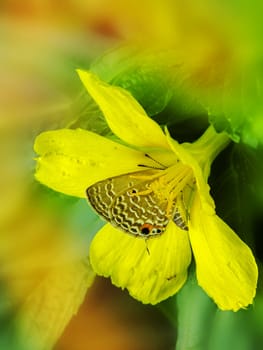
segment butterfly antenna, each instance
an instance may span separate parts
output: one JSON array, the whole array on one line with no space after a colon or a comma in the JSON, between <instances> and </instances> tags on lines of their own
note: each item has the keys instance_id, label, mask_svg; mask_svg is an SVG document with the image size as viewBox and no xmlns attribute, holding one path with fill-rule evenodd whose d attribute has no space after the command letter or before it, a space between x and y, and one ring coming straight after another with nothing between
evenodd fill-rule
<instances>
[{"instance_id":1,"label":"butterfly antenna","mask_svg":"<svg viewBox=\"0 0 263 350\"><path fill-rule=\"evenodd\" d=\"M150 159L154 162L158 164L158 165L162 167L160 168L155 166L151 166L142 164L138 164L138 166L143 167L154 169L156 169L163 170L167 168L168 167L164 165L149 155L150 154L145 153L144 155L146 155L144 156Z\"/></svg>"},{"instance_id":2,"label":"butterfly antenna","mask_svg":"<svg viewBox=\"0 0 263 350\"><path fill-rule=\"evenodd\" d=\"M145 157L149 158L150 159L161 166L165 169L168 167L165 166L160 162L155 159L149 155L150 154L145 153Z\"/></svg>"}]
</instances>

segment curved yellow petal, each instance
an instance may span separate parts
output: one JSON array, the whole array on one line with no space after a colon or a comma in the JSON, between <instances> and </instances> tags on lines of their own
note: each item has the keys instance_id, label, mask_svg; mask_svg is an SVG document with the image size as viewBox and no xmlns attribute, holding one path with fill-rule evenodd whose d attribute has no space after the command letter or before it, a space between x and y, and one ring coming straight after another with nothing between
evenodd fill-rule
<instances>
[{"instance_id":1,"label":"curved yellow petal","mask_svg":"<svg viewBox=\"0 0 263 350\"><path fill-rule=\"evenodd\" d=\"M169 144L171 148L176 155L180 160L184 164L192 168L196 182L197 187L198 191L201 201L202 209L207 212L207 214L211 215L215 213L215 205L213 199L210 195L210 188L203 174L203 172L197 160L193 156L188 149L187 144L180 144L175 140L171 138L167 129L166 130L166 136Z\"/></svg>"},{"instance_id":2,"label":"curved yellow petal","mask_svg":"<svg viewBox=\"0 0 263 350\"><path fill-rule=\"evenodd\" d=\"M236 311L251 304L255 295L257 282L258 272L256 263L252 253L248 246L241 240L227 224L216 215L207 215L202 209L197 195L191 213L189 228L190 239L196 262L197 279L199 284L222 310L231 310Z\"/></svg>"},{"instance_id":3,"label":"curved yellow petal","mask_svg":"<svg viewBox=\"0 0 263 350\"><path fill-rule=\"evenodd\" d=\"M66 194L78 197L86 197L85 192L88 186L103 179L125 173L141 170L137 165L143 163L147 160L142 152L134 150L91 132L80 129L74 130L64 129L41 133L35 140L34 150L40 156L36 159L37 165L35 176L38 181L55 190Z\"/></svg>"},{"instance_id":4,"label":"curved yellow petal","mask_svg":"<svg viewBox=\"0 0 263 350\"><path fill-rule=\"evenodd\" d=\"M115 135L129 144L141 147L150 147L169 148L164 134L159 125L148 117L141 105L135 100L129 92L121 88L107 84L90 72L79 70L77 70L80 78L89 93L96 102L102 111L109 126Z\"/></svg>"},{"instance_id":5,"label":"curved yellow petal","mask_svg":"<svg viewBox=\"0 0 263 350\"><path fill-rule=\"evenodd\" d=\"M191 260L191 252L187 232L181 230L171 221L166 231L162 236L157 237L146 240L141 238L134 237L113 227L109 224L105 225L97 234L92 242L90 250L90 258L92 266L97 274L107 277L111 277L112 283L122 288L127 288L130 294L141 302L155 304L163 300L176 293L183 285L187 277L187 269Z\"/></svg>"}]
</instances>

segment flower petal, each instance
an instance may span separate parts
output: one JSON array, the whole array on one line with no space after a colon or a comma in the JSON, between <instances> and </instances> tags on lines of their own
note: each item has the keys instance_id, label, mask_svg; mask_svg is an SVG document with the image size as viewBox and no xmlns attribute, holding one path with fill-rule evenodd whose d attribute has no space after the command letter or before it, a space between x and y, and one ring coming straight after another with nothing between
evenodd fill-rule
<instances>
[{"instance_id":1,"label":"flower petal","mask_svg":"<svg viewBox=\"0 0 263 350\"><path fill-rule=\"evenodd\" d=\"M209 215L201 209L200 200L197 195L191 213L189 228L190 239L196 262L197 277L199 285L212 297L220 309L237 311L238 309L243 308L252 303L256 290L258 272L256 263L252 253L248 246L241 240L227 224L216 215Z\"/></svg>"},{"instance_id":2,"label":"flower petal","mask_svg":"<svg viewBox=\"0 0 263 350\"><path fill-rule=\"evenodd\" d=\"M95 75L87 71L77 70L81 80L89 93L99 106L102 111L109 126L115 135L129 144L141 147L152 147L169 148L164 133L158 124L148 117L141 105L136 101L128 91L118 87L109 85L102 81Z\"/></svg>"},{"instance_id":3,"label":"flower petal","mask_svg":"<svg viewBox=\"0 0 263 350\"><path fill-rule=\"evenodd\" d=\"M125 173L141 170L137 165L143 163L147 160L142 152L134 150L103 137L88 131L79 129L77 130L61 129L42 133L36 139L34 147L35 151L39 156L37 159L37 168L35 176L38 181L55 190L70 195L80 197L86 197L85 192L88 186L103 179Z\"/></svg>"},{"instance_id":4,"label":"flower petal","mask_svg":"<svg viewBox=\"0 0 263 350\"><path fill-rule=\"evenodd\" d=\"M180 230L172 221L168 226L166 232L161 236L145 240L141 238L134 237L119 230L108 224L103 227L97 234L92 242L90 250L90 257L92 266L97 274L107 277L111 277L113 284L123 288L127 288L130 294L141 302L155 304L163 300L176 293L183 285L187 277L187 269L191 260L191 251L187 232Z\"/></svg>"},{"instance_id":5,"label":"flower petal","mask_svg":"<svg viewBox=\"0 0 263 350\"><path fill-rule=\"evenodd\" d=\"M188 143L180 144L175 140L171 138L167 129L166 130L166 134L167 140L171 148L182 163L192 168L196 182L197 187L201 201L202 209L208 213L206 214L213 215L215 212L215 205L213 199L209 194L210 188L204 176L201 168L197 161L192 155L188 149Z\"/></svg>"},{"instance_id":6,"label":"flower petal","mask_svg":"<svg viewBox=\"0 0 263 350\"><path fill-rule=\"evenodd\" d=\"M95 276L87 259L80 259L77 261L66 264L53 269L47 276L31 293L22 307L19 311L16 321L20 326L18 339L21 345L20 349L52 349L72 317L76 314L78 309L83 302L87 290L93 283Z\"/></svg>"}]
</instances>

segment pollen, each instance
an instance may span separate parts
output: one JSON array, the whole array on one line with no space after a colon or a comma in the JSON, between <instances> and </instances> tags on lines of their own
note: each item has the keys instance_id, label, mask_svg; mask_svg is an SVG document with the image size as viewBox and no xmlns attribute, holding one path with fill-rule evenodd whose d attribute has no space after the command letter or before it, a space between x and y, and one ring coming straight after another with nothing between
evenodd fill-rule
<instances>
[{"instance_id":1,"label":"pollen","mask_svg":"<svg viewBox=\"0 0 263 350\"><path fill-rule=\"evenodd\" d=\"M156 180L152 182L151 187L152 191L157 195L160 201L168 201L167 212L168 216L173 207L176 200L185 190L185 188L190 187L193 189L194 178L192 169L190 167L186 166L181 163L176 163L176 164L166 169L165 173Z\"/></svg>"}]
</instances>

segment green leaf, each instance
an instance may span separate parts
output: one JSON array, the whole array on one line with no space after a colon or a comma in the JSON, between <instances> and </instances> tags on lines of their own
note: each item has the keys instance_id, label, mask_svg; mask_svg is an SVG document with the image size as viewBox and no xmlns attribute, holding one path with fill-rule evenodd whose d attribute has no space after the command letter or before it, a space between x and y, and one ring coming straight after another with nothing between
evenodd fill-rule
<instances>
[{"instance_id":1,"label":"green leaf","mask_svg":"<svg viewBox=\"0 0 263 350\"><path fill-rule=\"evenodd\" d=\"M212 320L216 311L216 306L197 284L192 272L187 282L177 296L178 324L178 335L176 347L176 350L202 350L206 349L207 342Z\"/></svg>"},{"instance_id":2,"label":"green leaf","mask_svg":"<svg viewBox=\"0 0 263 350\"><path fill-rule=\"evenodd\" d=\"M215 201L217 214L233 228L237 233L250 247L255 249L261 258L262 252L260 245L261 232L257 224L257 220L263 216L263 185L262 181L263 175L263 149L253 149L247 146L240 144L233 144L220 154L214 162L211 171L209 182L211 186L211 193Z\"/></svg>"},{"instance_id":3,"label":"green leaf","mask_svg":"<svg viewBox=\"0 0 263 350\"><path fill-rule=\"evenodd\" d=\"M240 311L236 313L223 311L218 310L216 315L213 321L213 324L210 335L208 350L231 350L235 349L242 350L251 350L253 347L253 329L251 329L249 319L249 315L248 311Z\"/></svg>"},{"instance_id":4,"label":"green leaf","mask_svg":"<svg viewBox=\"0 0 263 350\"><path fill-rule=\"evenodd\" d=\"M241 310L237 312L225 311L216 310L217 311L211 323L209 338L208 350L233 350L231 349L245 350L260 349L263 341L263 325L262 320L263 302L262 289L259 288L257 295L254 302L254 305L245 310Z\"/></svg>"},{"instance_id":5,"label":"green leaf","mask_svg":"<svg viewBox=\"0 0 263 350\"><path fill-rule=\"evenodd\" d=\"M79 128L91 131L98 134L105 136L111 135L112 133L106 122L104 117L102 113L97 105L87 93L86 90L83 89L78 98L71 104L72 115L75 116L73 120L72 118L65 126L66 128L75 129Z\"/></svg>"},{"instance_id":6,"label":"green leaf","mask_svg":"<svg viewBox=\"0 0 263 350\"><path fill-rule=\"evenodd\" d=\"M176 53L158 50L154 52L126 46L123 46L108 52L91 65L91 70L95 73L102 79L115 85L121 86L131 92L151 117L161 125L168 125L172 135L179 140L186 141L191 141L197 138L208 126L208 115L206 110L197 99L197 97L191 94L183 76L181 69L181 64L177 64Z\"/></svg>"},{"instance_id":7,"label":"green leaf","mask_svg":"<svg viewBox=\"0 0 263 350\"><path fill-rule=\"evenodd\" d=\"M262 40L263 28L261 14L263 9L261 1L254 1L252 4L246 0L239 1L233 0L222 2L222 11L226 12L229 18L233 18L234 26L227 21L224 23L226 34L229 37L224 39L226 44L230 45L226 52L227 55L226 68L220 85L212 86L206 91L202 91L203 95L201 98L202 102L208 109L210 116L210 121L218 131L226 130L235 142L242 142L256 148L263 143L263 59Z\"/></svg>"},{"instance_id":8,"label":"green leaf","mask_svg":"<svg viewBox=\"0 0 263 350\"><path fill-rule=\"evenodd\" d=\"M148 115L152 116L161 112L167 105L172 96L172 89L171 82L166 65L166 60L165 56L156 55L153 53L143 53L136 48L124 46L111 51L110 51L94 62L91 66L91 70L99 76L103 80L111 83L114 85L119 86L129 91L144 108Z\"/></svg>"},{"instance_id":9,"label":"green leaf","mask_svg":"<svg viewBox=\"0 0 263 350\"><path fill-rule=\"evenodd\" d=\"M167 105L172 96L172 90L169 81L164 76L164 71L158 67L156 68L142 64L138 64L113 79L112 83L125 89L129 91L135 98L144 108L148 115L152 116L157 114L161 112Z\"/></svg>"},{"instance_id":10,"label":"green leaf","mask_svg":"<svg viewBox=\"0 0 263 350\"><path fill-rule=\"evenodd\" d=\"M241 141L253 147L258 147L259 144L263 144L263 73L262 64L260 61L257 65L253 65L253 67L243 67L243 71L238 74L240 75L228 79L225 83L222 92L218 91L216 96L208 102L210 121L218 131L226 131L236 143L237 142Z\"/></svg>"}]
</instances>

